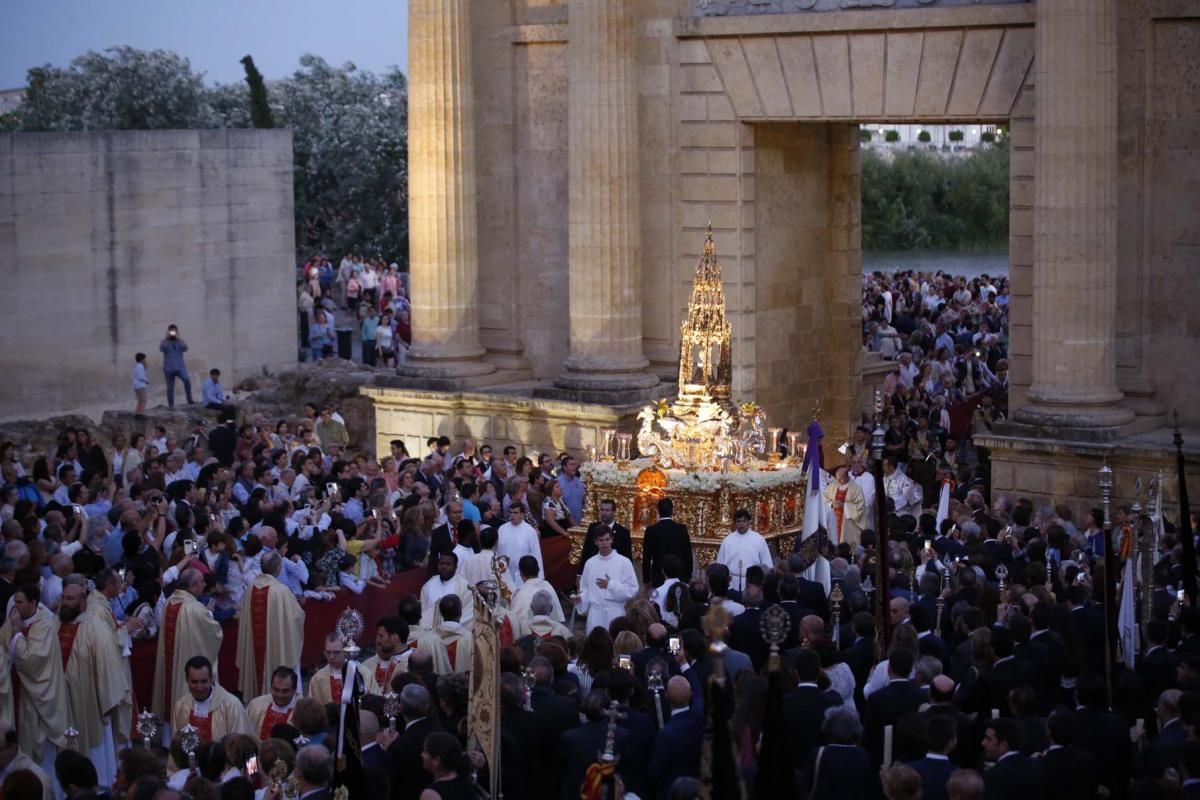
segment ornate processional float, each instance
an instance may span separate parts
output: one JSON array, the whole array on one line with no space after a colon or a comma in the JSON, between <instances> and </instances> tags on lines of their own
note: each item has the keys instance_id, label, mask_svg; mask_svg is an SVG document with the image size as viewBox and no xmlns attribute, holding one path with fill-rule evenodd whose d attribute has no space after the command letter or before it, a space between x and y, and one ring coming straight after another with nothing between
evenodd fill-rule
<instances>
[{"instance_id":1,"label":"ornate processional float","mask_svg":"<svg viewBox=\"0 0 1200 800\"><path fill-rule=\"evenodd\" d=\"M586 485L584 521L570 529L572 562L580 559L588 526L598 518L600 500L611 499L617 504L617 521L630 529L635 563L641 556L644 530L658 520L657 501L665 496L673 500L673 518L688 527L699 568L714 561L722 539L733 529L733 514L742 507L751 513L752 527L767 539L776 555L787 556L802 525L806 483L801 466L804 448L799 431L789 435L788 459L780 458L780 428L768 427L764 411L752 401L736 405L732 401L731 327L727 317L721 274L710 227L695 274L686 319L682 322L677 397L673 404L663 399L644 408L639 415L641 426L636 436L637 458L631 456L634 435L606 430L602 453L593 447L581 469Z\"/></svg>"}]
</instances>

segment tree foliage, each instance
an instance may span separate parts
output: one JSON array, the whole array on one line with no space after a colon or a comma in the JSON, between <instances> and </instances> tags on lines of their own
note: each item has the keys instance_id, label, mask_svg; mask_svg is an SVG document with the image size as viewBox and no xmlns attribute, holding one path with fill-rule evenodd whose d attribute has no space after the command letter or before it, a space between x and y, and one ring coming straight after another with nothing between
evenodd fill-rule
<instances>
[{"instance_id":1,"label":"tree foliage","mask_svg":"<svg viewBox=\"0 0 1200 800\"><path fill-rule=\"evenodd\" d=\"M188 60L168 51L114 47L101 53L88 52L63 69L47 65L29 70L24 99L16 111L0 119L7 130L58 131L125 129L249 128L269 121L293 131L296 238L299 257L322 251L333 257L352 251L402 260L407 252L407 91L405 76L395 68L378 77L349 63L337 68L310 54L301 58L298 72L273 86L270 106L264 84L259 94L250 73L260 76L252 61L243 60L247 81L206 87L202 74L193 71Z\"/></svg>"},{"instance_id":2,"label":"tree foliage","mask_svg":"<svg viewBox=\"0 0 1200 800\"><path fill-rule=\"evenodd\" d=\"M249 88L251 120L255 128L268 129L275 127L273 116L269 103L268 93L263 77L254 63L252 56L246 55L241 60L246 75L245 80Z\"/></svg>"},{"instance_id":3,"label":"tree foliage","mask_svg":"<svg viewBox=\"0 0 1200 800\"><path fill-rule=\"evenodd\" d=\"M1009 153L1006 138L998 145L984 148L964 157L946 157L920 150L884 154L865 148L861 154L862 246L866 250L941 249L993 246L1006 240L1008 233L1009 192Z\"/></svg>"}]
</instances>

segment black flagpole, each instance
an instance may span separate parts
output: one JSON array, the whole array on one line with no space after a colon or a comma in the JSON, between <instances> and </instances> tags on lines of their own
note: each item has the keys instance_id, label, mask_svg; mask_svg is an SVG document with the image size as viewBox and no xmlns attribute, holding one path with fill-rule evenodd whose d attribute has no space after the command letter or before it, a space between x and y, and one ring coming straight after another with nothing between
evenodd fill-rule
<instances>
[{"instance_id":1,"label":"black flagpole","mask_svg":"<svg viewBox=\"0 0 1200 800\"><path fill-rule=\"evenodd\" d=\"M1183 450L1183 440L1179 426L1177 410L1175 416L1174 441L1177 453L1177 470L1180 522L1179 527L1183 561L1182 566L1183 586L1189 600L1194 605L1197 601L1197 567L1194 537L1191 525L1190 511L1185 472L1185 458Z\"/></svg>"}]
</instances>

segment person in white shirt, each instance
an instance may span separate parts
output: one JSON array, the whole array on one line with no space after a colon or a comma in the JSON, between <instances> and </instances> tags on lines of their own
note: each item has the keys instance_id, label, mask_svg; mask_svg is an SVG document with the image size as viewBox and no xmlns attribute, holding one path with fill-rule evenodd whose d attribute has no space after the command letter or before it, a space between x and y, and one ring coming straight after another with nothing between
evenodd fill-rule
<instances>
[{"instance_id":1,"label":"person in white shirt","mask_svg":"<svg viewBox=\"0 0 1200 800\"><path fill-rule=\"evenodd\" d=\"M508 513L510 521L500 526L498 533L497 554L507 558L509 565L519 564L522 557L528 555L536 559L538 566L538 576L544 575L543 561L538 531L525 521L525 505L520 502L515 502L510 505ZM510 569L508 574L512 576L514 587L519 588L522 582L521 577Z\"/></svg>"},{"instance_id":2,"label":"person in white shirt","mask_svg":"<svg viewBox=\"0 0 1200 800\"><path fill-rule=\"evenodd\" d=\"M680 584L680 579L683 569L682 563L678 556L670 554L663 559L663 570L665 579L663 583L651 591L650 598L658 610L660 619L673 628L677 628L679 624L678 613L668 610L668 602L672 588Z\"/></svg>"},{"instance_id":3,"label":"person in white shirt","mask_svg":"<svg viewBox=\"0 0 1200 800\"><path fill-rule=\"evenodd\" d=\"M580 592L572 597L572 601L580 612L587 615L585 628L589 632L597 627L607 628L611 621L625 613L625 603L636 596L639 590L639 583L631 561L613 550L613 538L611 532L602 529L598 531L594 540L599 552L585 563L580 582Z\"/></svg>"},{"instance_id":4,"label":"person in white shirt","mask_svg":"<svg viewBox=\"0 0 1200 800\"><path fill-rule=\"evenodd\" d=\"M898 383L905 388L913 388L920 373L919 367L913 363L912 353L907 352L901 352L898 357L900 366L899 371Z\"/></svg>"},{"instance_id":5,"label":"person in white shirt","mask_svg":"<svg viewBox=\"0 0 1200 800\"><path fill-rule=\"evenodd\" d=\"M734 515L735 529L723 539L719 549L716 561L728 567L731 574L731 588L739 592L743 589L746 571L749 567L758 564L768 571L774 564L767 541L758 533L750 528L750 513L744 509L738 509Z\"/></svg>"}]
</instances>

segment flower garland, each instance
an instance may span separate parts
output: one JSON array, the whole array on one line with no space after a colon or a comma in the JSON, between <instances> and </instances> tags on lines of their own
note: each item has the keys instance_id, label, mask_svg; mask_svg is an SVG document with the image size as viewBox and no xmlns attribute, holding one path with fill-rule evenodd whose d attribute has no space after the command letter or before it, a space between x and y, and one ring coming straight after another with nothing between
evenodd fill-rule
<instances>
[{"instance_id":1,"label":"flower garland","mask_svg":"<svg viewBox=\"0 0 1200 800\"><path fill-rule=\"evenodd\" d=\"M709 470L691 472L674 469L662 470L668 479L668 490L698 493L712 493L726 487L736 491L757 491L804 483L803 471L798 468L784 467L778 469L723 473L719 471ZM579 470L588 482L606 485L636 485L638 473L654 465L652 459L638 459L628 462L628 466L622 467L615 462L597 461L584 463Z\"/></svg>"}]
</instances>

